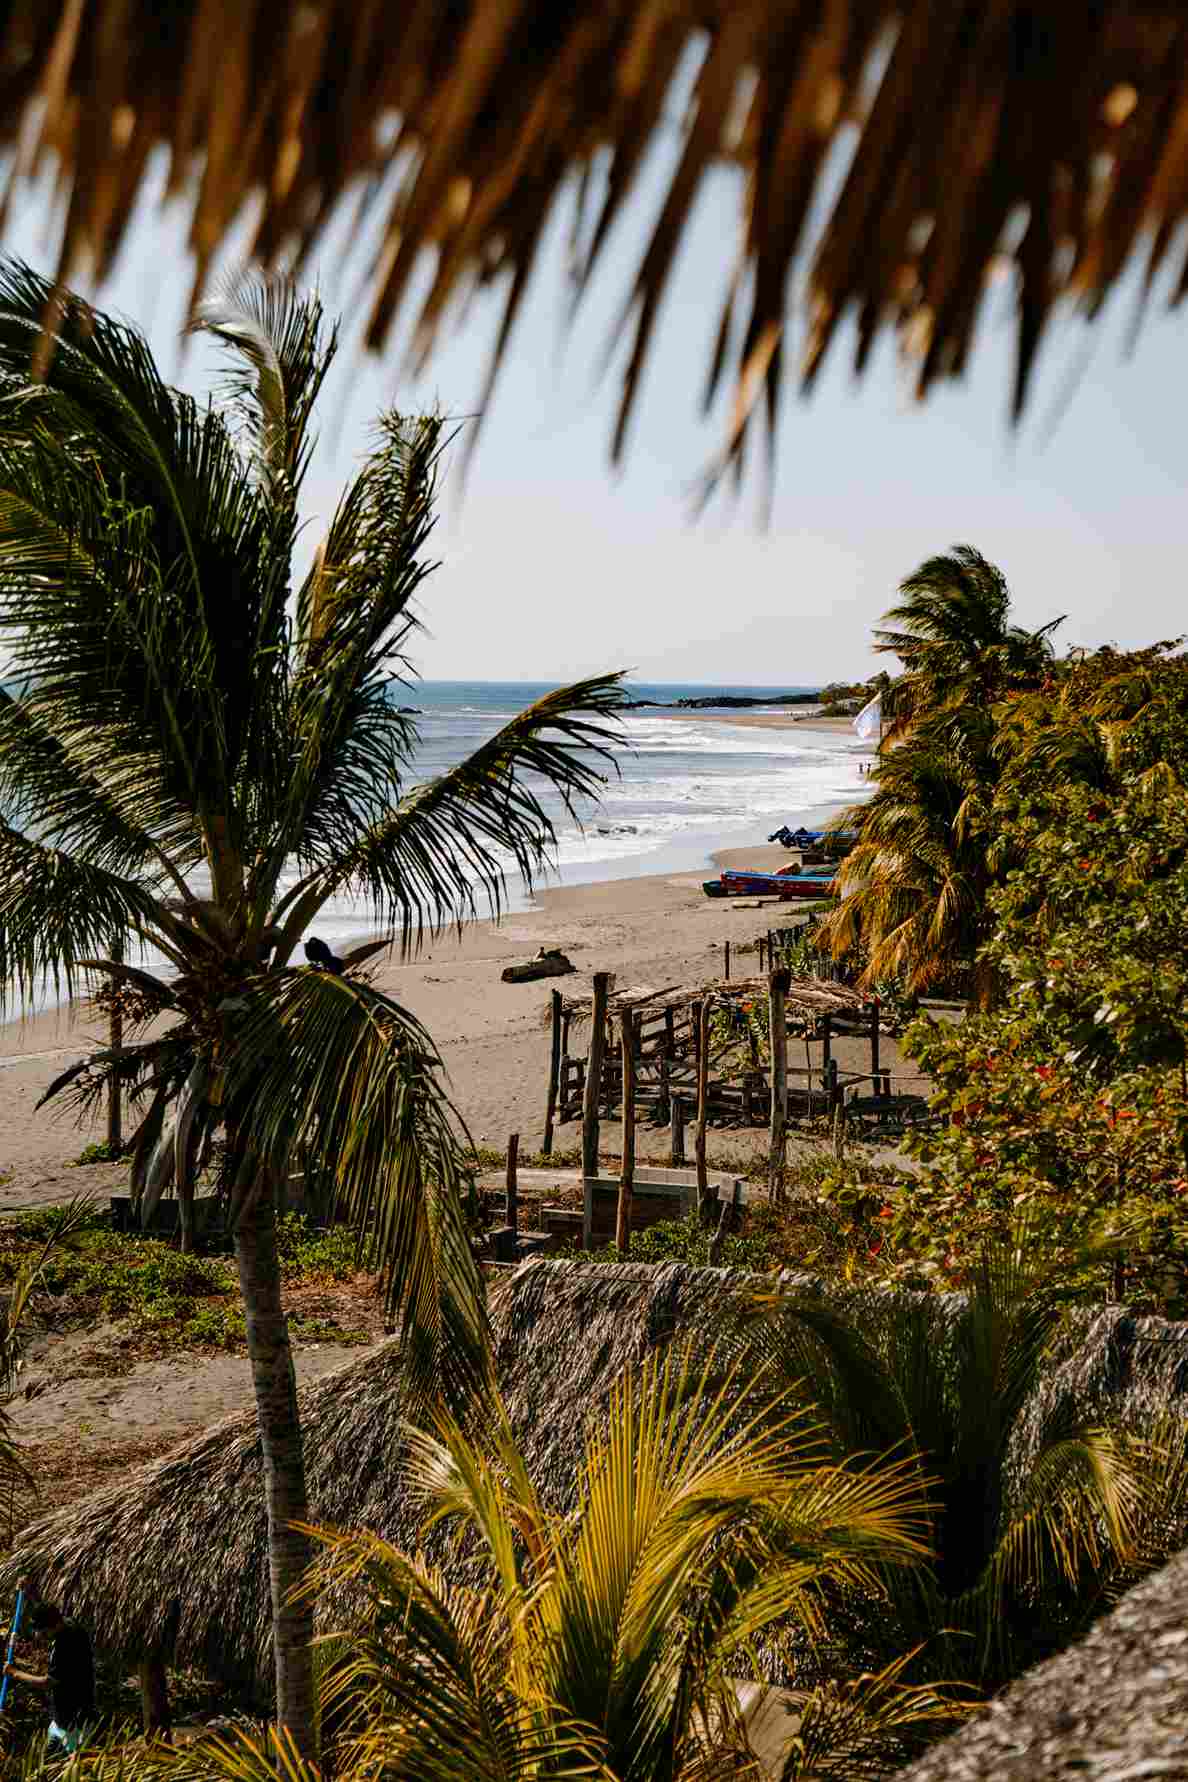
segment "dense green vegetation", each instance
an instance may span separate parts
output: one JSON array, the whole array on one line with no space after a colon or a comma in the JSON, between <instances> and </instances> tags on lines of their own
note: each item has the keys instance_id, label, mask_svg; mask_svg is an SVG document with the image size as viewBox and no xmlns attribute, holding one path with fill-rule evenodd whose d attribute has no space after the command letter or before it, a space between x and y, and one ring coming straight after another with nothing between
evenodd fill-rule
<instances>
[{"instance_id":1,"label":"dense green vegetation","mask_svg":"<svg viewBox=\"0 0 1188 1782\"><path fill-rule=\"evenodd\" d=\"M181 1254L173 1242L115 1232L106 1213L52 1208L16 1216L0 1223L0 1287L14 1282L44 1245L51 1247L38 1272L38 1288L58 1301L58 1328L88 1328L101 1321L117 1321L125 1331L124 1345L130 1353L156 1355L184 1349L238 1349L245 1343L244 1316L233 1259L227 1253ZM344 1226L317 1232L295 1214L278 1219L277 1237L283 1275L290 1284L350 1281L358 1269L356 1243ZM297 1314L290 1319L294 1340L348 1343L367 1339L359 1329Z\"/></svg>"},{"instance_id":2,"label":"dense green vegetation","mask_svg":"<svg viewBox=\"0 0 1188 1782\"><path fill-rule=\"evenodd\" d=\"M907 1142L924 1168L894 1195L881 1260L909 1278L960 1282L987 1238L1003 1238L1025 1211L1036 1242L1070 1263L1091 1233L1126 1237L1111 1265L1081 1272L1087 1296L1111 1295L1179 1316L1188 1305L1188 985L1182 964L1188 892L1188 661L1175 639L1138 652L1053 653L1049 625L1031 634L1014 625L1004 578L976 551L929 560L907 580L879 645L898 654L904 670L887 697L893 721L878 758L871 801L846 814L860 838L841 875L843 897L818 932L835 957L852 959L868 988L894 978L910 993L955 980L968 984L974 1007L961 1027L921 1019L909 1031L905 1047L937 1084L936 1125Z\"/></svg>"}]
</instances>

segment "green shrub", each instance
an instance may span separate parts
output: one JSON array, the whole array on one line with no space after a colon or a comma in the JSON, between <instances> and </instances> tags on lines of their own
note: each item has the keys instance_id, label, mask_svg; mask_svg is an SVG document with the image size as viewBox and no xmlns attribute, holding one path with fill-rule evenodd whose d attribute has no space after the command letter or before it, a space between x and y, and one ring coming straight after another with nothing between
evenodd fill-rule
<instances>
[{"instance_id":1,"label":"green shrub","mask_svg":"<svg viewBox=\"0 0 1188 1782\"><path fill-rule=\"evenodd\" d=\"M306 1279L324 1276L337 1280L350 1279L360 1268L359 1244L355 1233L345 1226L333 1225L324 1230L315 1229L301 1214L292 1213L282 1216L277 1223L277 1243L283 1277L287 1279Z\"/></svg>"},{"instance_id":2,"label":"green shrub","mask_svg":"<svg viewBox=\"0 0 1188 1782\"><path fill-rule=\"evenodd\" d=\"M73 1160L73 1166L86 1166L102 1163L119 1161L123 1152L120 1147L111 1145L108 1141L88 1143L77 1158Z\"/></svg>"}]
</instances>

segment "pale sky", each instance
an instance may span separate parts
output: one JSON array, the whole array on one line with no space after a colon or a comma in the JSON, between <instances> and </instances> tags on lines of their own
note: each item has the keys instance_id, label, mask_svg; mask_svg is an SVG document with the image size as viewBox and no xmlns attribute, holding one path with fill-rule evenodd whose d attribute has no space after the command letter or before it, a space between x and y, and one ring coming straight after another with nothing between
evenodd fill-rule
<instances>
[{"instance_id":1,"label":"pale sky","mask_svg":"<svg viewBox=\"0 0 1188 1782\"><path fill-rule=\"evenodd\" d=\"M888 340L859 389L851 383L849 334L839 340L811 402L790 398L780 430L776 495L769 530L759 530L760 453L755 450L741 500L721 495L707 515L692 520L686 489L717 447L722 418L700 421L699 397L738 226L733 176L723 173L704 197L667 294L622 476L610 474L608 452L622 359L599 381L597 371L658 203L668 150L662 148L609 249L577 327L565 338L560 216L519 323L462 501L447 499L436 540L443 566L426 586L420 668L428 678L561 679L624 665L648 680L799 685L871 673L870 630L893 599L897 581L924 557L958 541L974 543L1006 570L1021 622L1037 625L1065 611L1064 643L1139 645L1183 626L1178 577L1184 549L1184 373L1188 360L1186 321L1155 300L1133 356L1124 353L1136 284L1119 292L1103 327L1064 322L1044 347L1031 409L1017 438L1005 420L1011 361L1010 287L997 291L970 374L915 408ZM328 243L315 269L330 307L348 311L347 343L327 395L308 508L324 521L380 407L436 402L457 416L473 411L497 310L481 296L417 385L402 375L398 343L381 358L362 357L350 336L363 314L358 299L363 257L345 258L341 241ZM182 218L145 203L103 302L144 325L168 373L191 387L202 387L202 355L180 358L177 343L190 277ZM19 207L4 244L49 271L54 257L42 192ZM1062 390L1087 351L1092 356L1052 436L1048 425Z\"/></svg>"}]
</instances>

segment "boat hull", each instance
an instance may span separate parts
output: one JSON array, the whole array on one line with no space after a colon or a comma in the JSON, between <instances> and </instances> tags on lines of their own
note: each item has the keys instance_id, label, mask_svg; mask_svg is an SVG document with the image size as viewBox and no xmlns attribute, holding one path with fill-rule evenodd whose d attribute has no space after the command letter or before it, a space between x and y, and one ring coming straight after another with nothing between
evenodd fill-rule
<instances>
[{"instance_id":1,"label":"boat hull","mask_svg":"<svg viewBox=\"0 0 1188 1782\"><path fill-rule=\"evenodd\" d=\"M711 889L713 881L707 882L703 887L709 896L739 896L744 895L775 896L785 900L792 900L828 896L833 889L836 873L784 875L756 872L738 872L724 871L717 882L722 889Z\"/></svg>"}]
</instances>

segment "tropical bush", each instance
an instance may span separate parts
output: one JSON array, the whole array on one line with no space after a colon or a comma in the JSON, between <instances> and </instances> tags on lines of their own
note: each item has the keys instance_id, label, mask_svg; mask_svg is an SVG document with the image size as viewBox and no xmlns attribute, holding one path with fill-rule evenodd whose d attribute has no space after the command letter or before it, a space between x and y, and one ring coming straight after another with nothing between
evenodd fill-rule
<instances>
[{"instance_id":1,"label":"tropical bush","mask_svg":"<svg viewBox=\"0 0 1188 1782\"><path fill-rule=\"evenodd\" d=\"M847 1299L780 1290L762 1297L744 1318L744 1340L767 1368L824 1415L838 1459L873 1453L911 1456L926 1503L929 1559L922 1568L886 1578L888 1604L867 1630L874 1655L915 1653L906 1674L961 1679L988 1691L1078 1635L1128 1582L1176 1552L1188 1533L1188 1443L1179 1418L1142 1434L1104 1427L1057 1401L1035 1413L1044 1363L1078 1289L1066 1263L1050 1258L1025 1221L1006 1243L987 1244L966 1271L964 1296L859 1292Z\"/></svg>"},{"instance_id":2,"label":"tropical bush","mask_svg":"<svg viewBox=\"0 0 1188 1782\"><path fill-rule=\"evenodd\" d=\"M1017 864L991 903L996 927L985 953L1008 990L1000 1009L954 1027L922 1022L908 1034L907 1047L938 1087L933 1104L941 1123L909 1141L924 1168L897 1196L896 1242L958 1274L986 1236L1004 1233L1025 1208L1037 1240L1053 1254L1073 1255L1091 1229L1107 1229L1127 1239L1100 1287L1179 1317L1188 1309L1188 918L1188 796L1171 786L1157 796L1134 774L1112 795L1073 784L1024 804L1004 832Z\"/></svg>"}]
</instances>

